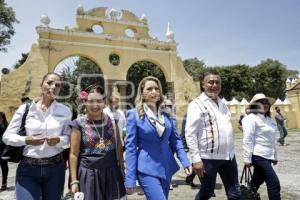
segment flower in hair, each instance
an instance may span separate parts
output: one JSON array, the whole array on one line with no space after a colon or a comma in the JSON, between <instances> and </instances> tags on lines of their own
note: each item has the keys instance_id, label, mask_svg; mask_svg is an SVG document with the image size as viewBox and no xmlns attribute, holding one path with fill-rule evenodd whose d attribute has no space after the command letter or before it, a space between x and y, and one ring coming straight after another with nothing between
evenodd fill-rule
<instances>
[{"instance_id":1,"label":"flower in hair","mask_svg":"<svg viewBox=\"0 0 300 200\"><path fill-rule=\"evenodd\" d=\"M85 101L86 101L88 97L88 93L87 92L83 90L82 92L81 90L79 97L80 101L84 102Z\"/></svg>"}]
</instances>

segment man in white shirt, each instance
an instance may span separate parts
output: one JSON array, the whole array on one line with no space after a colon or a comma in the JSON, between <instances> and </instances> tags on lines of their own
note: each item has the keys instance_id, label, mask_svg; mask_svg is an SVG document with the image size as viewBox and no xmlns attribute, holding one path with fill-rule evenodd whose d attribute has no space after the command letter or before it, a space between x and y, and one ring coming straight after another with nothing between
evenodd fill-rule
<instances>
[{"instance_id":1,"label":"man in white shirt","mask_svg":"<svg viewBox=\"0 0 300 200\"><path fill-rule=\"evenodd\" d=\"M233 128L230 120L231 114L229 110L219 97L219 93L221 92L221 80L219 75L214 73L208 73L204 76L203 85L204 92L190 103L188 107L185 134L187 144L193 165L193 169L200 178L201 176L201 185L200 190L196 197L197 200L209 199L213 194L215 186L217 173L219 173L226 190L227 198L231 200L236 199L240 199L240 191L238 179L238 173L234 150L233 137Z\"/></svg>"},{"instance_id":2,"label":"man in white shirt","mask_svg":"<svg viewBox=\"0 0 300 200\"><path fill-rule=\"evenodd\" d=\"M110 116L110 118L114 120L117 128L120 135L122 145L124 148L123 131L124 127L125 129L126 124L126 120L125 115L122 110L119 109L119 99L117 96L111 95L108 99L108 106L104 109L104 113Z\"/></svg>"}]
</instances>

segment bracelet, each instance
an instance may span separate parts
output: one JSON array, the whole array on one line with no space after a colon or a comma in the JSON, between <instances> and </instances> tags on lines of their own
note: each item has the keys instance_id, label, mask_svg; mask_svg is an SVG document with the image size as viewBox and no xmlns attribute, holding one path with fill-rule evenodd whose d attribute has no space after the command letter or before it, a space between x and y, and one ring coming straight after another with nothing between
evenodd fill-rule
<instances>
[{"instance_id":1,"label":"bracelet","mask_svg":"<svg viewBox=\"0 0 300 200\"><path fill-rule=\"evenodd\" d=\"M77 180L75 180L71 182L70 185L71 186L75 184L79 184L79 181Z\"/></svg>"}]
</instances>

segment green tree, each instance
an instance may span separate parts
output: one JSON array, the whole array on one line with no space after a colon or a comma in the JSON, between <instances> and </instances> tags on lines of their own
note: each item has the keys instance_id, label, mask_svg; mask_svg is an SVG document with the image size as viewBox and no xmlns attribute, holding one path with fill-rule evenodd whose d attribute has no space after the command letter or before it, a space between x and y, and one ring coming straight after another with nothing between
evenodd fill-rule
<instances>
[{"instance_id":1,"label":"green tree","mask_svg":"<svg viewBox=\"0 0 300 200\"><path fill-rule=\"evenodd\" d=\"M252 71L253 76L252 78L254 82L254 90L253 94L256 93L263 93L268 96L274 97L275 98L279 98L282 100L285 98L286 82L288 72L285 66L277 60L267 59L256 66L252 68L253 73Z\"/></svg>"},{"instance_id":2,"label":"green tree","mask_svg":"<svg viewBox=\"0 0 300 200\"><path fill-rule=\"evenodd\" d=\"M221 78L222 84L222 90L220 96L230 100L234 97L240 100L243 98L250 100L254 94L261 92L266 94L275 98L279 98L283 99L285 97L286 81L287 77L291 78L295 78L298 76L299 72L295 70L287 70L285 66L278 61L270 59L263 61L258 65L254 67L249 67L251 66L241 64L229 66L216 66L212 67L208 66L205 66L204 62L196 58L191 58L183 61L186 71L196 80L200 81L200 84L203 80L204 74L209 71L219 73Z\"/></svg>"},{"instance_id":3,"label":"green tree","mask_svg":"<svg viewBox=\"0 0 300 200\"><path fill-rule=\"evenodd\" d=\"M184 66L187 72L192 76L195 81L200 81L201 88L203 91L202 85L203 79L206 72L214 72L219 74L221 78L222 84L222 90L220 96L225 98L228 100L233 99L231 98L236 97L240 99L244 97L248 97L248 87L252 88L251 87L251 79L248 75L249 71L249 66L245 65L222 66L206 66L205 63L197 58L191 58L183 61Z\"/></svg>"},{"instance_id":4,"label":"green tree","mask_svg":"<svg viewBox=\"0 0 300 200\"><path fill-rule=\"evenodd\" d=\"M18 23L18 21L15 16L15 13L11 7L8 7L4 0L0 0L0 51L7 52L7 48L6 47L9 43L10 45L10 41L11 37L15 34L14 26L13 28L14 23Z\"/></svg>"},{"instance_id":5,"label":"green tree","mask_svg":"<svg viewBox=\"0 0 300 200\"><path fill-rule=\"evenodd\" d=\"M21 54L22 58L20 59L19 59L13 67L15 69L19 68L26 60L29 54L30 53L23 53Z\"/></svg>"},{"instance_id":6,"label":"green tree","mask_svg":"<svg viewBox=\"0 0 300 200\"><path fill-rule=\"evenodd\" d=\"M199 60L199 59L195 57L193 58L185 59L183 62L185 69L188 73L189 75L193 77L193 80L198 81L201 79L201 76L205 70L205 64L203 60Z\"/></svg>"},{"instance_id":7,"label":"green tree","mask_svg":"<svg viewBox=\"0 0 300 200\"><path fill-rule=\"evenodd\" d=\"M287 76L289 79L293 79L298 78L299 75L299 71L295 70L287 70Z\"/></svg>"},{"instance_id":8,"label":"green tree","mask_svg":"<svg viewBox=\"0 0 300 200\"><path fill-rule=\"evenodd\" d=\"M88 87L89 85L96 84L103 86L104 89L104 80L102 74L102 72L96 63L89 59L84 57L80 57L76 62L75 65L76 67L73 73L74 78L78 81L79 85L77 83L76 85L81 88L78 89L84 89Z\"/></svg>"},{"instance_id":9,"label":"green tree","mask_svg":"<svg viewBox=\"0 0 300 200\"><path fill-rule=\"evenodd\" d=\"M218 72L221 78L222 85L222 89L220 95L220 96L225 98L226 100L230 100L234 97L240 100L243 98L249 99L252 97L253 85L250 67L246 65L233 65L231 66L226 66L214 68L215 71Z\"/></svg>"},{"instance_id":10,"label":"green tree","mask_svg":"<svg viewBox=\"0 0 300 200\"><path fill-rule=\"evenodd\" d=\"M92 84L98 84L104 87L104 82L102 72L96 63L87 58L83 57L79 57L73 64L68 65L62 70L61 75L63 83L60 93L61 98L60 101L68 104L72 106L73 118L79 113L77 112L82 112L81 104L79 99L79 95L80 91L86 88Z\"/></svg>"}]
</instances>

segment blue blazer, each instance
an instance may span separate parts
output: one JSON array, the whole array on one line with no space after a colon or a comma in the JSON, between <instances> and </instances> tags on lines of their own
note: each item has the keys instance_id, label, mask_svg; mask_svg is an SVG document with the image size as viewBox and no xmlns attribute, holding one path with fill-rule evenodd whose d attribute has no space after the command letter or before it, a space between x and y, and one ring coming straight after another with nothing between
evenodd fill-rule
<instances>
[{"instance_id":1,"label":"blue blazer","mask_svg":"<svg viewBox=\"0 0 300 200\"><path fill-rule=\"evenodd\" d=\"M163 115L165 122L165 130L161 138L158 134L155 128L151 123L146 115L143 119L139 117L136 109L131 109L126 114L126 123L127 121L126 130L126 168L125 187L136 187L137 173L138 172L164 179L171 180L172 175L179 169L179 167L174 157L174 153L175 151L183 167L187 167L191 165L187 157L182 144L181 138L179 137L171 119L167 115Z\"/></svg>"}]
</instances>

